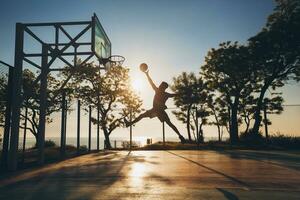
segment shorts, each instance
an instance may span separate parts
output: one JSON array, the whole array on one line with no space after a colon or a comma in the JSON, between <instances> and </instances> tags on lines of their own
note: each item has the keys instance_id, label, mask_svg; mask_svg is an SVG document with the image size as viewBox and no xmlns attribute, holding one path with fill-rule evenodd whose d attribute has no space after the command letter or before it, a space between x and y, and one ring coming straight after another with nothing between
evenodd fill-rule
<instances>
[{"instance_id":1,"label":"shorts","mask_svg":"<svg viewBox=\"0 0 300 200\"><path fill-rule=\"evenodd\" d=\"M161 122L170 121L170 119L168 115L165 111L166 110L162 109L153 108L147 111L146 112L145 114L150 118L158 117L158 118Z\"/></svg>"}]
</instances>

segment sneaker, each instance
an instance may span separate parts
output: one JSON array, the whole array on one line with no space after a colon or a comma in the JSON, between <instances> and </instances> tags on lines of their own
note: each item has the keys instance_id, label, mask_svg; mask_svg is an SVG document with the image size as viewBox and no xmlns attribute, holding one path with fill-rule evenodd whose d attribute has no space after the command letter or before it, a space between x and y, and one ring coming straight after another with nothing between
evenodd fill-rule
<instances>
[{"instance_id":1,"label":"sneaker","mask_svg":"<svg viewBox=\"0 0 300 200\"><path fill-rule=\"evenodd\" d=\"M130 122L125 118L124 117L124 122L126 127L130 126Z\"/></svg>"},{"instance_id":2,"label":"sneaker","mask_svg":"<svg viewBox=\"0 0 300 200\"><path fill-rule=\"evenodd\" d=\"M182 144L186 143L186 142L185 138L181 135L180 134L179 138Z\"/></svg>"}]
</instances>

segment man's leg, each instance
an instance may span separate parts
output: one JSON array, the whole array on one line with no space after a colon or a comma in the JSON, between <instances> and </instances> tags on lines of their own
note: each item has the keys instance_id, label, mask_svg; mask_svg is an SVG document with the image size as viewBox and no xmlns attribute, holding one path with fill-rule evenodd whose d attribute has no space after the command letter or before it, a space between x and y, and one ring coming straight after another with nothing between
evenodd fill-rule
<instances>
[{"instance_id":1,"label":"man's leg","mask_svg":"<svg viewBox=\"0 0 300 200\"><path fill-rule=\"evenodd\" d=\"M139 115L137 118L130 122L125 119L124 118L125 124L127 127L132 125L144 118L146 117L150 117L150 113L151 114L149 110Z\"/></svg>"},{"instance_id":2,"label":"man's leg","mask_svg":"<svg viewBox=\"0 0 300 200\"><path fill-rule=\"evenodd\" d=\"M181 135L176 126L169 120L165 121L175 132L178 136L182 136Z\"/></svg>"},{"instance_id":3,"label":"man's leg","mask_svg":"<svg viewBox=\"0 0 300 200\"><path fill-rule=\"evenodd\" d=\"M165 121L175 132L179 137L179 138L181 141L181 143L185 143L186 142L185 139L180 133L175 125L169 120L168 120L166 121Z\"/></svg>"},{"instance_id":4,"label":"man's leg","mask_svg":"<svg viewBox=\"0 0 300 200\"><path fill-rule=\"evenodd\" d=\"M158 118L159 118L161 122L166 122L175 132L179 137L179 138L183 144L184 143L186 142L184 137L181 135L179 131L176 127L170 120L170 119L168 115L165 111L165 110L158 112Z\"/></svg>"}]
</instances>

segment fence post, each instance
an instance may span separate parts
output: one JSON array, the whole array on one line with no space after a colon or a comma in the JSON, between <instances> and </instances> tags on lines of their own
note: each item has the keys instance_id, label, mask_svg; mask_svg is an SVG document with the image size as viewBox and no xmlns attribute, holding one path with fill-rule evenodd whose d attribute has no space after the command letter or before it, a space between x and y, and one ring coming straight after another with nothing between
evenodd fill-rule
<instances>
[{"instance_id":1,"label":"fence post","mask_svg":"<svg viewBox=\"0 0 300 200\"><path fill-rule=\"evenodd\" d=\"M27 108L28 99L26 102L25 113L25 117L24 128L23 143L22 158L22 162L23 164L25 160L25 156L26 140L27 124L28 106Z\"/></svg>"},{"instance_id":2,"label":"fence post","mask_svg":"<svg viewBox=\"0 0 300 200\"><path fill-rule=\"evenodd\" d=\"M79 154L80 144L80 101L78 98L77 105L77 154Z\"/></svg>"},{"instance_id":3,"label":"fence post","mask_svg":"<svg viewBox=\"0 0 300 200\"><path fill-rule=\"evenodd\" d=\"M66 122L65 115L66 109L65 111L66 106L65 103L66 105L65 95L65 91L63 91L62 94L61 109L62 109L61 116L61 133L60 150L61 156L64 156L65 152L65 129L66 131L65 126L66 128L65 124Z\"/></svg>"},{"instance_id":4,"label":"fence post","mask_svg":"<svg viewBox=\"0 0 300 200\"><path fill-rule=\"evenodd\" d=\"M130 126L130 151L132 148L132 123ZM130 122L132 122L132 111L130 108Z\"/></svg>"},{"instance_id":5,"label":"fence post","mask_svg":"<svg viewBox=\"0 0 300 200\"><path fill-rule=\"evenodd\" d=\"M68 111L67 107L67 103L68 103L66 98L65 103L65 119L64 117L65 122L64 127L65 125L64 130L64 146L66 149L66 142L67 128L67 111Z\"/></svg>"},{"instance_id":6,"label":"fence post","mask_svg":"<svg viewBox=\"0 0 300 200\"><path fill-rule=\"evenodd\" d=\"M99 104L97 107L97 151L99 151L99 141L100 143L99 139L100 141L99 135L100 127L99 123L100 117L99 108Z\"/></svg>"},{"instance_id":7,"label":"fence post","mask_svg":"<svg viewBox=\"0 0 300 200\"><path fill-rule=\"evenodd\" d=\"M265 104L264 108L263 113L264 111L264 120L265 130L265 134L267 141L269 139L268 128L268 123L267 112L267 108L265 107L267 107Z\"/></svg>"},{"instance_id":8,"label":"fence post","mask_svg":"<svg viewBox=\"0 0 300 200\"><path fill-rule=\"evenodd\" d=\"M90 104L89 106L89 115L88 130L88 151L91 151L91 121L92 113L91 115L92 109Z\"/></svg>"},{"instance_id":9,"label":"fence post","mask_svg":"<svg viewBox=\"0 0 300 200\"><path fill-rule=\"evenodd\" d=\"M165 146L165 122L162 122L163 138L163 146Z\"/></svg>"},{"instance_id":10,"label":"fence post","mask_svg":"<svg viewBox=\"0 0 300 200\"><path fill-rule=\"evenodd\" d=\"M199 133L198 118L197 111L197 107L195 107L195 111L196 123L196 133L197 145L198 151L200 146L199 141L200 143L199 138Z\"/></svg>"},{"instance_id":11,"label":"fence post","mask_svg":"<svg viewBox=\"0 0 300 200\"><path fill-rule=\"evenodd\" d=\"M8 169L14 171L17 169L17 157L19 138L19 132L20 114L20 110L22 102L21 91L22 81L23 61L24 55L23 51L24 41L24 25L20 23L16 23L15 48L15 58L14 62L13 83L11 103L12 107L11 122L11 132L9 152L8 161Z\"/></svg>"},{"instance_id":12,"label":"fence post","mask_svg":"<svg viewBox=\"0 0 300 200\"><path fill-rule=\"evenodd\" d=\"M115 139L114 141L114 147L116 150L117 147L117 143Z\"/></svg>"}]
</instances>

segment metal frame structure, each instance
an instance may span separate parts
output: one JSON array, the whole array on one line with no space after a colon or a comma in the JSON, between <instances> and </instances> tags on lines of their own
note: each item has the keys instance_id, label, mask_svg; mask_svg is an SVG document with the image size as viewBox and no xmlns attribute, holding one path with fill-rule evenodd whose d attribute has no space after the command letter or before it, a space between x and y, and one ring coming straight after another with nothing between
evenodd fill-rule
<instances>
[{"instance_id":1,"label":"metal frame structure","mask_svg":"<svg viewBox=\"0 0 300 200\"><path fill-rule=\"evenodd\" d=\"M21 108L22 102L25 98L26 94L21 94L23 62L25 62L40 70L40 73L34 83L40 82L40 95L39 97L40 103L39 114L40 112L39 120L37 144L38 144L38 160L39 164L44 164L44 154L45 132L47 101L47 75L52 71L58 71L62 69L51 68L51 65L58 59L71 68L82 66L88 62L92 57L96 56L95 52L91 51L79 51L81 46L93 46L93 25L98 18L94 13L91 21L69 22L39 23L16 23L15 48L15 54L13 80L13 86L11 102L12 111L11 112L11 135L8 162L8 169L13 171L17 169L17 155L19 139L20 110ZM55 43L48 43L43 40L30 29L33 27L47 27L54 28L55 32ZM42 51L38 53L24 53L24 33L27 33L29 36L42 45ZM76 26L80 25L85 27L74 37L65 29L65 26ZM90 30L92 33L91 42L81 42L77 41ZM72 74L70 74L60 87L60 91L63 89L72 76ZM65 37L68 38L69 42L60 42L60 33L64 34ZM87 56L78 66L77 62L77 56ZM100 69L106 69L103 65L103 60L97 56ZM41 58L41 63L37 64L29 58ZM68 62L65 56L74 56L73 63ZM70 47L74 47L74 52L65 51ZM100 66L101 63L103 67Z\"/></svg>"}]
</instances>

